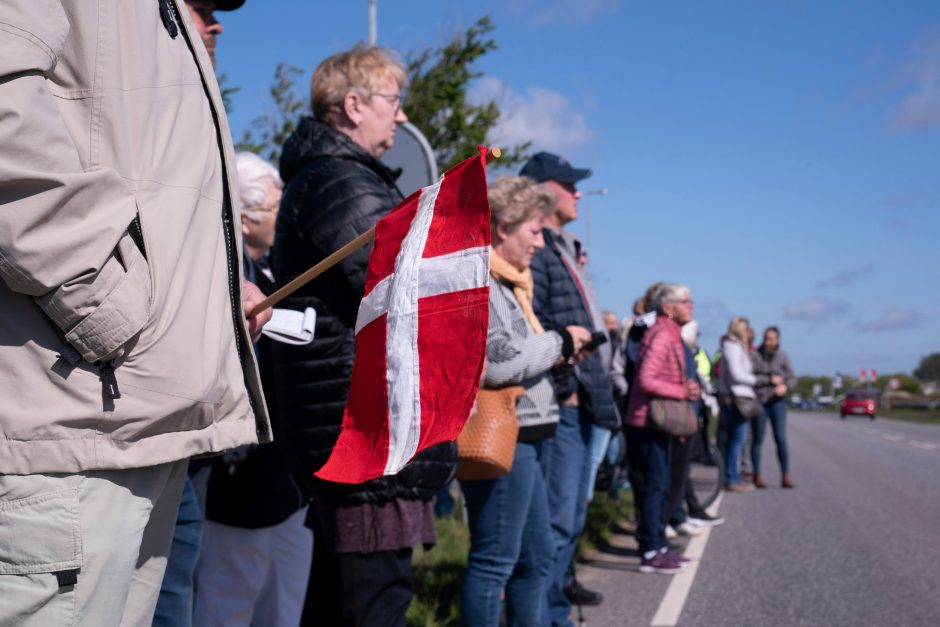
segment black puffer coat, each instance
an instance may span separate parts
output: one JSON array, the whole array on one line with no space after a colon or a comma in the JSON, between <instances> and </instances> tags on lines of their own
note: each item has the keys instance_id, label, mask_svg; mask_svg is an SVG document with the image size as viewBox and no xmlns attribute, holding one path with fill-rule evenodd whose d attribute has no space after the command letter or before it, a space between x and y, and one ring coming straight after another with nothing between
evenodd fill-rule
<instances>
[{"instance_id":1,"label":"black puffer coat","mask_svg":"<svg viewBox=\"0 0 940 627\"><path fill-rule=\"evenodd\" d=\"M315 494L332 497L341 506L368 502L381 503L397 498L428 499L451 478L456 466L456 444L444 443L423 452L397 475L351 486L321 481L311 475L326 462L339 435L354 359L354 330L359 304L363 295L369 252L367 245L281 302L280 307L298 310L313 306L317 313L314 342L303 347L276 343L272 347L275 395L279 412L274 436L282 441L294 477ZM280 173L286 185L278 216L272 266L280 287L371 227L403 199L395 184L396 174L345 135L312 118L306 118L285 144L280 163Z\"/></svg>"}]
</instances>

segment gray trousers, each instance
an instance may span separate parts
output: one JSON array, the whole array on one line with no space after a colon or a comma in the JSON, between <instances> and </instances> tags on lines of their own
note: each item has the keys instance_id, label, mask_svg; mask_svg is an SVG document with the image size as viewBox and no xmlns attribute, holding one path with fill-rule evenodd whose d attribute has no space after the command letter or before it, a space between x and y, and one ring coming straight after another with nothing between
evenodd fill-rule
<instances>
[{"instance_id":1,"label":"gray trousers","mask_svg":"<svg viewBox=\"0 0 940 627\"><path fill-rule=\"evenodd\" d=\"M90 471L76 474L0 475L0 627L149 627L161 585L187 467L186 459L148 468Z\"/></svg>"}]
</instances>

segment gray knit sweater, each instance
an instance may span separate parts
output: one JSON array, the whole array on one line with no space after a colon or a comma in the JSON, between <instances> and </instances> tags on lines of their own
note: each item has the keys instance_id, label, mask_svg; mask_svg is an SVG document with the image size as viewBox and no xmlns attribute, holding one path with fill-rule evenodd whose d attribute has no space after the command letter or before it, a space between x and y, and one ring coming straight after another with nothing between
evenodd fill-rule
<instances>
[{"instance_id":1,"label":"gray knit sweater","mask_svg":"<svg viewBox=\"0 0 940 627\"><path fill-rule=\"evenodd\" d=\"M563 338L553 330L536 335L519 306L511 287L495 280L491 283L489 301L489 325L484 388L499 388L511 385L523 385L526 393L517 400L517 411L520 425L519 442L535 442L553 436L559 419L558 410L549 371L561 355Z\"/></svg>"}]
</instances>

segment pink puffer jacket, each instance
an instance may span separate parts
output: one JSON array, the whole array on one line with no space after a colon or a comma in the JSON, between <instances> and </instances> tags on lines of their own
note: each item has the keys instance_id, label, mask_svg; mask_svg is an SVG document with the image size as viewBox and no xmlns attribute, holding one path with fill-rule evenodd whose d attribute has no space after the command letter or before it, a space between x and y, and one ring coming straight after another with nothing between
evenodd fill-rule
<instances>
[{"instance_id":1,"label":"pink puffer jacket","mask_svg":"<svg viewBox=\"0 0 940 627\"><path fill-rule=\"evenodd\" d=\"M679 400L687 398L685 384L685 359L679 325L663 315L657 317L655 324L647 330L643 337L638 356L638 360L627 410L624 420L625 426L644 427L650 426L647 421L650 401L654 398L665 398Z\"/></svg>"}]
</instances>

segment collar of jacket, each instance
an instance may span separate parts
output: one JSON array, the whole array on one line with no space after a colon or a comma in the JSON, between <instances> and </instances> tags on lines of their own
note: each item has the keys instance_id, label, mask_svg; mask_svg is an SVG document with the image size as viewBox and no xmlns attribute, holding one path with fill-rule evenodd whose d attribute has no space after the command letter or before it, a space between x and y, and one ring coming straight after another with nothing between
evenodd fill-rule
<instances>
[{"instance_id":1,"label":"collar of jacket","mask_svg":"<svg viewBox=\"0 0 940 627\"><path fill-rule=\"evenodd\" d=\"M401 169L392 169L372 155L346 135L330 126L311 117L307 117L301 120L297 128L285 143L280 162L280 175L285 184L308 162L314 159L325 157L341 158L361 163L377 173L389 186L393 186L401 173Z\"/></svg>"}]
</instances>

